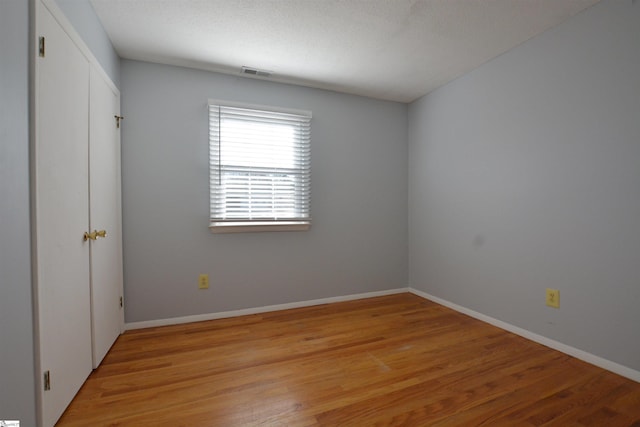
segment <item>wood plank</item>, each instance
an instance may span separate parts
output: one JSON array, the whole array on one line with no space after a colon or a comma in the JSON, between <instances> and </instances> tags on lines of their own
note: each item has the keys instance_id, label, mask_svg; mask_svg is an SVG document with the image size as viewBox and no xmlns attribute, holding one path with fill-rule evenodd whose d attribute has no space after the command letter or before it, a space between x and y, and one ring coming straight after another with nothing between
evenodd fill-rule
<instances>
[{"instance_id":1,"label":"wood plank","mask_svg":"<svg viewBox=\"0 0 640 427\"><path fill-rule=\"evenodd\" d=\"M561 426L640 425L640 384L639 384L408 293L227 319L130 331L121 336L98 369L93 373L61 419L58 426L155 426L160 425L193 426L349 426L380 425L395 426L556 425Z\"/></svg>"}]
</instances>

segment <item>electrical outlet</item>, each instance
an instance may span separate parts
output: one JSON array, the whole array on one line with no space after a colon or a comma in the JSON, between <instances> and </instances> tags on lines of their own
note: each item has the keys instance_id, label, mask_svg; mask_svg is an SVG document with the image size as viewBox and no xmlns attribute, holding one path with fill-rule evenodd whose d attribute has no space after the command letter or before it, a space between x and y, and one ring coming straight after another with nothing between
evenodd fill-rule
<instances>
[{"instance_id":1,"label":"electrical outlet","mask_svg":"<svg viewBox=\"0 0 640 427\"><path fill-rule=\"evenodd\" d=\"M546 305L551 307L558 308L560 307L560 295L559 290L546 288Z\"/></svg>"},{"instance_id":2,"label":"electrical outlet","mask_svg":"<svg viewBox=\"0 0 640 427\"><path fill-rule=\"evenodd\" d=\"M198 285L199 289L208 289L209 287L209 278L208 274L200 274L199 277L198 281Z\"/></svg>"}]
</instances>

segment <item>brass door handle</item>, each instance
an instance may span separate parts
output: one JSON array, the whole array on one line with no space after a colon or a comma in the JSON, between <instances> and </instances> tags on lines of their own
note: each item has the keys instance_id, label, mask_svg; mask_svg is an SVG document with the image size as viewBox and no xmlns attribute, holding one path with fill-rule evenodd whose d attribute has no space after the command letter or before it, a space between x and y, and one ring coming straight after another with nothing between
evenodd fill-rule
<instances>
[{"instance_id":1,"label":"brass door handle","mask_svg":"<svg viewBox=\"0 0 640 427\"><path fill-rule=\"evenodd\" d=\"M85 232L83 236L83 241L92 240L96 241L98 237L105 238L106 238L107 234L106 230L102 230L98 231L99 230L95 230L91 232Z\"/></svg>"}]
</instances>

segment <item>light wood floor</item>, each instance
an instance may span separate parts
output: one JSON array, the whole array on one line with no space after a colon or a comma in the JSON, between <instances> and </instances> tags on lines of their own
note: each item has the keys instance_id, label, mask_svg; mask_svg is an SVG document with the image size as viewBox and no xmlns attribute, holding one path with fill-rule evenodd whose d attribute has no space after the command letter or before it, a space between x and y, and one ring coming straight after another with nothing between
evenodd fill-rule
<instances>
[{"instance_id":1,"label":"light wood floor","mask_svg":"<svg viewBox=\"0 0 640 427\"><path fill-rule=\"evenodd\" d=\"M90 377L59 422L58 426L189 426L457 426L640 426L640 384L590 365L411 294L401 294L384 297L212 321L132 331L120 337L100 367Z\"/></svg>"}]
</instances>

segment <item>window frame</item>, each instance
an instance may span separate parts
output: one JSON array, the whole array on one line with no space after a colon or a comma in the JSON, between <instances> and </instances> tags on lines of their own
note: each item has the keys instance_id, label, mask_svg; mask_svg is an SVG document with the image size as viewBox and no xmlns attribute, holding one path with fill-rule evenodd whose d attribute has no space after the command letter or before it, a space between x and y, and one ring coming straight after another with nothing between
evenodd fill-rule
<instances>
[{"instance_id":1,"label":"window frame","mask_svg":"<svg viewBox=\"0 0 640 427\"><path fill-rule=\"evenodd\" d=\"M311 225L310 202L311 195L310 182L310 153L311 147L310 124L312 116L311 111L256 104L245 103L215 99L209 99L207 104L209 132L209 219L209 228L212 233L220 233L291 231L307 231ZM214 217L214 198L216 197L215 180L220 178L222 163L215 167L213 162L214 150L218 149L218 157L220 148L213 145L224 143L214 138L212 121L211 106L224 108L224 107L237 109L252 110L265 113L271 113L298 116L302 119L308 120L309 135L303 148L306 152L306 161L302 163L303 178L308 181L307 188L302 194L307 206L307 215L302 218L270 218L242 219L235 221L231 219L222 219ZM220 121L216 126L220 127Z\"/></svg>"}]
</instances>

